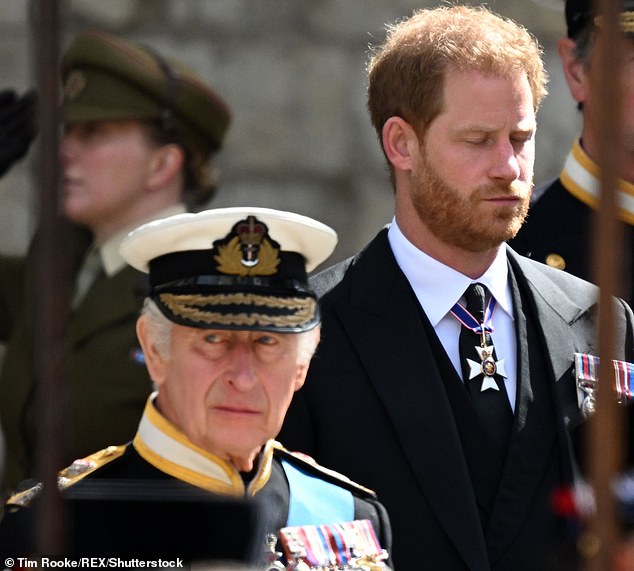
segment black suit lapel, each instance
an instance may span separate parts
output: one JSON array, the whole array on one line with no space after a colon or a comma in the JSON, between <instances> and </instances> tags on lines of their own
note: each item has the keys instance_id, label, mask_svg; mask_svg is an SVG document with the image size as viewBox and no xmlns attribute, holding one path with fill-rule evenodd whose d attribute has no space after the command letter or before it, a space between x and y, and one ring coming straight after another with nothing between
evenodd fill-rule
<instances>
[{"instance_id":1,"label":"black suit lapel","mask_svg":"<svg viewBox=\"0 0 634 571\"><path fill-rule=\"evenodd\" d=\"M521 287L527 292L527 299L533 309L535 321L543 338L547 358L558 395L558 401L564 421L567 425L574 425L582 420L574 384L570 382L574 352L597 354L596 338L597 322L597 303L598 289L593 293L586 289L576 291L574 296L568 294L560 288L556 279L559 271L543 266L516 254L512 249L507 248L510 263ZM625 332L617 331L617 335L625 336ZM628 325L616 323L617 327Z\"/></svg>"},{"instance_id":2,"label":"black suit lapel","mask_svg":"<svg viewBox=\"0 0 634 571\"><path fill-rule=\"evenodd\" d=\"M351 287L350 305L340 305L338 313L374 387L384 404L409 463L419 482L423 495L470 568L488 568L483 534L474 536L481 528L478 512L452 411L430 343L419 316L419 307L413 296L408 282L396 264L383 230L349 271Z\"/></svg>"}]
</instances>

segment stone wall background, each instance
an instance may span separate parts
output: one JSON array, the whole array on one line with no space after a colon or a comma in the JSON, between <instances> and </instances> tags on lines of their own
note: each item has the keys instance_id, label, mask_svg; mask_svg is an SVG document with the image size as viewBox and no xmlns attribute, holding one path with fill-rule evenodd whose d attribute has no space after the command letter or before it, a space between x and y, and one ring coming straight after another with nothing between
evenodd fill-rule
<instances>
[{"instance_id":1,"label":"stone wall background","mask_svg":"<svg viewBox=\"0 0 634 571\"><path fill-rule=\"evenodd\" d=\"M440 3L417 0L68 0L63 15L63 46L80 30L93 26L151 45L164 55L182 60L206 79L230 102L235 116L226 144L215 162L221 173L221 189L210 206L257 205L292 210L320 219L336 228L341 240L331 262L355 253L392 215L392 194L383 157L365 109L365 67L369 45L382 41L385 23L409 15L413 9ZM551 80L550 93L540 113L537 142L536 183L557 175L579 126L576 109L565 84L556 53L556 41L565 31L562 7L558 0L489 0L489 7L524 24L542 43ZM0 251L23 253L34 228L37 208L33 190L34 148L27 157L0 181ZM34 84L29 2L25 0L0 0L0 65L3 71L1 88L13 87L21 91ZM546 3L560 4L558 8L546 7Z\"/></svg>"}]
</instances>

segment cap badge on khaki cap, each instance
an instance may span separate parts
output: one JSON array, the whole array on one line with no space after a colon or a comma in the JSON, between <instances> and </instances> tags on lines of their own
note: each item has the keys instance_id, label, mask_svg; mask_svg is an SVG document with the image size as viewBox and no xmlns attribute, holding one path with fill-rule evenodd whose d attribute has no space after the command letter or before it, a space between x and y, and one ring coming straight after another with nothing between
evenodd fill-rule
<instances>
[{"instance_id":1,"label":"cap badge on khaki cap","mask_svg":"<svg viewBox=\"0 0 634 571\"><path fill-rule=\"evenodd\" d=\"M68 76L64 85L64 95L67 100L72 101L76 99L86 88L87 82L85 74L79 70L73 70Z\"/></svg>"}]
</instances>

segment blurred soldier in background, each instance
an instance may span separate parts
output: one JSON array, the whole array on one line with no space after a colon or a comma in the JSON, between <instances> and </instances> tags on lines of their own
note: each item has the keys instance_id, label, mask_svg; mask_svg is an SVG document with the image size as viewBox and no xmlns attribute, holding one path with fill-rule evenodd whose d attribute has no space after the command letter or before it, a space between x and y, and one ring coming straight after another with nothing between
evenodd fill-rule
<instances>
[{"instance_id":1,"label":"blurred soldier in background","mask_svg":"<svg viewBox=\"0 0 634 571\"><path fill-rule=\"evenodd\" d=\"M592 240L596 217L595 213L600 191L600 171L597 164L599 137L598 102L594 99L590 83L590 72L597 56L596 41L601 29L601 21L595 15L595 3L591 0L566 0L565 10L568 37L559 40L558 52L570 91L582 114L582 128L580 136L575 141L558 178L534 190L526 223L509 243L515 250L534 259L591 281L598 279L593 274ZM623 243L615 246L622 250L624 289L616 293L632 302L634 298L634 280L631 275L634 270L634 190L634 0L624 0L620 21L621 29L628 39L625 45L622 91L623 160L617 192L619 217L623 223Z\"/></svg>"},{"instance_id":2,"label":"blurred soldier in background","mask_svg":"<svg viewBox=\"0 0 634 571\"><path fill-rule=\"evenodd\" d=\"M211 199L216 186L206 163L220 148L230 120L229 107L214 90L180 64L165 59L152 50L99 31L90 31L77 35L63 55L61 66L64 132L60 148L63 182L61 209L73 235L71 257L74 279L69 327L70 356L65 384L68 403L67 432L59 436L66 445L65 463L112 443L123 443L131 438L151 387L135 332L135 324L146 289L144 276L126 265L119 253L120 242L131 229L148 220L198 207ZM9 489L25 478L34 476L38 416L34 400L32 328L37 327L38 315L33 315L27 294L47 284L33 284L33 244L26 258L0 256L0 339L7 343L0 381L0 418L6 441L6 451L3 489Z\"/></svg>"}]
</instances>

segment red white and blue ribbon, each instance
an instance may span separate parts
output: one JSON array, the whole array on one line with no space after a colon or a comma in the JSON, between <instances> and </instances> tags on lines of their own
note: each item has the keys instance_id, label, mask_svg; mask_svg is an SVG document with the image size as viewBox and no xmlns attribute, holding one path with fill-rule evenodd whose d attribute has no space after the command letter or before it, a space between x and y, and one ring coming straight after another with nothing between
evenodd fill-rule
<instances>
[{"instance_id":1,"label":"red white and blue ribbon","mask_svg":"<svg viewBox=\"0 0 634 571\"><path fill-rule=\"evenodd\" d=\"M494 345L487 345L487 335L494 331L492 323L493 315L497 306L495 298L491 296L485 309L482 324L459 302L455 304L450 311L463 326L481 337L481 345L473 347L480 358L480 363L467 358L467 364L469 368L469 378L464 380L470 380L482 375L483 379L481 388L481 392L491 389L496 391L500 390L497 384L493 378L496 374L503 378L507 377L504 364L504 359L497 361L493 360Z\"/></svg>"},{"instance_id":2,"label":"red white and blue ribbon","mask_svg":"<svg viewBox=\"0 0 634 571\"><path fill-rule=\"evenodd\" d=\"M622 398L631 399L633 395L634 368L634 364L627 362L614 360L616 386L618 395Z\"/></svg>"},{"instance_id":3,"label":"red white and blue ribbon","mask_svg":"<svg viewBox=\"0 0 634 571\"><path fill-rule=\"evenodd\" d=\"M355 520L328 524L284 527L280 531L280 539L289 565L288 569L334 570L361 569L384 569L383 561L387 558L387 553L381 547L370 520Z\"/></svg>"},{"instance_id":4,"label":"red white and blue ribbon","mask_svg":"<svg viewBox=\"0 0 634 571\"><path fill-rule=\"evenodd\" d=\"M492 296L491 296L484 313L484 319L481 324L463 305L458 302L452 307L450 311L458 320L462 325L477 334L481 335L484 327L485 332L490 334L494 331L492 321L493 315L497 305L496 299Z\"/></svg>"},{"instance_id":5,"label":"red white and blue ribbon","mask_svg":"<svg viewBox=\"0 0 634 571\"><path fill-rule=\"evenodd\" d=\"M594 398L594 391L598 388L600 364L600 357L588 354L576 353L574 355L575 376L578 388L584 392L584 399L590 398ZM634 364L632 363L620 360L612 360L615 376L615 389L619 401L623 401L632 399L634 394Z\"/></svg>"}]
</instances>

